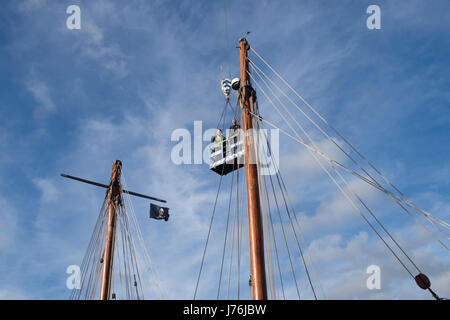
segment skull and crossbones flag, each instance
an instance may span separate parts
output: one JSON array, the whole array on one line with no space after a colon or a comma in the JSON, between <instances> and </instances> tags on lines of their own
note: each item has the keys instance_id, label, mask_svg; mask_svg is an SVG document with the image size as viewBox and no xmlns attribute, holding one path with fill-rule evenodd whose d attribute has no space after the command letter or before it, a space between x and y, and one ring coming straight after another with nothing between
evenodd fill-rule
<instances>
[{"instance_id":1,"label":"skull and crossbones flag","mask_svg":"<svg viewBox=\"0 0 450 320\"><path fill-rule=\"evenodd\" d=\"M150 206L150 218L158 219L159 220L163 219L166 221L168 221L169 217L169 208L165 207L161 207L157 205L151 203Z\"/></svg>"}]
</instances>

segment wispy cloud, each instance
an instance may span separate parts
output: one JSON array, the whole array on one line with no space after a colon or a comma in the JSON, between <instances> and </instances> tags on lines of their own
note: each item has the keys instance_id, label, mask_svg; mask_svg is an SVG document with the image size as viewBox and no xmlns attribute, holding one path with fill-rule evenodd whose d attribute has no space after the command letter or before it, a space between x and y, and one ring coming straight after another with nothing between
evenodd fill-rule
<instances>
[{"instance_id":1,"label":"wispy cloud","mask_svg":"<svg viewBox=\"0 0 450 320\"><path fill-rule=\"evenodd\" d=\"M37 103L39 109L47 112L55 110L55 106L50 89L46 82L35 72L37 71L32 70L27 80L26 85L27 90L29 91Z\"/></svg>"},{"instance_id":2,"label":"wispy cloud","mask_svg":"<svg viewBox=\"0 0 450 320\"><path fill-rule=\"evenodd\" d=\"M59 191L56 187L52 182L51 180L46 179L34 178L33 181L39 189L42 195L42 200L44 203L52 201L58 198L59 192Z\"/></svg>"}]
</instances>

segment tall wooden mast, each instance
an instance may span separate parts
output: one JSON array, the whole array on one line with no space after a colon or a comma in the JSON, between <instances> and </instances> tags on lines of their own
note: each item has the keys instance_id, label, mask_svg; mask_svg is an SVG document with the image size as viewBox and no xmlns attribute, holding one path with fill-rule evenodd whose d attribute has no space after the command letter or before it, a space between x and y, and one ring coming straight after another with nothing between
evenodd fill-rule
<instances>
[{"instance_id":1,"label":"tall wooden mast","mask_svg":"<svg viewBox=\"0 0 450 320\"><path fill-rule=\"evenodd\" d=\"M250 112L255 112L256 95L250 83L248 63L248 53L249 45L246 39L242 38L239 42L240 52L240 103L242 111L242 119L244 135L245 153L245 163L249 227L250 252L252 285L252 298L255 300L267 300L267 292L265 271L264 250L263 233L259 191L258 178L253 131L253 120Z\"/></svg>"},{"instance_id":2,"label":"tall wooden mast","mask_svg":"<svg viewBox=\"0 0 450 320\"><path fill-rule=\"evenodd\" d=\"M110 296L110 291L112 270L114 251L114 247L117 213L117 208L121 201L121 185L120 181L122 164L120 160L116 160L113 164L110 184L107 195L108 207L108 222L106 234L103 261L100 294L100 300L108 300Z\"/></svg>"}]
</instances>

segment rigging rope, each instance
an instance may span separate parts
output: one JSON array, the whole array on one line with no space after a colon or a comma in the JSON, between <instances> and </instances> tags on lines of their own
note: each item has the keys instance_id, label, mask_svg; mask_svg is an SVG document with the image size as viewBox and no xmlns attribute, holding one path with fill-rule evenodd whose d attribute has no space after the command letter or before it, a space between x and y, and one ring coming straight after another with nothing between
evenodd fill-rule
<instances>
[{"instance_id":1,"label":"rigging rope","mask_svg":"<svg viewBox=\"0 0 450 320\"><path fill-rule=\"evenodd\" d=\"M123 201L119 205L115 205L113 209L116 216L116 231L113 235L112 243L113 247L113 253L111 259L111 266L112 270L110 280L110 298L144 299L144 288L142 277L141 269L144 265L142 261L136 244L133 235L137 233L140 247L144 252L150 267L153 266L140 231L131 201L128 201L125 197L131 198L128 194L124 197L121 191ZM81 270L80 289L71 291L71 299L94 299L99 292L99 286L101 277L103 262L103 249L107 226L107 221L109 206L106 196L101 209L82 263ZM150 274L153 287L159 293L158 285L153 282L152 274ZM127 214L126 203L130 203L131 214Z\"/></svg>"},{"instance_id":2,"label":"rigging rope","mask_svg":"<svg viewBox=\"0 0 450 320\"><path fill-rule=\"evenodd\" d=\"M386 229L383 225L376 217L373 213L368 207L360 198L350 187L349 185L339 172L336 169L333 165L331 165L334 171L340 176L342 181L343 181L349 190L354 194L367 210L375 219L376 221L383 229L402 252L420 273L419 269L416 265L406 253L403 249L392 236ZM313 146L313 147L317 149L317 146L312 139L303 126L302 126L294 119L295 123L299 126L302 131L307 137ZM292 118L292 115L285 109L289 114ZM293 128L294 132L296 131ZM271 93L275 95L273 92Z\"/></svg>"},{"instance_id":3,"label":"rigging rope","mask_svg":"<svg viewBox=\"0 0 450 320\"><path fill-rule=\"evenodd\" d=\"M412 274L409 270L399 258L381 236L363 214L362 216L364 219L378 236L388 248L400 263L413 278L415 277ZM350 202L357 210L358 212L362 212L360 210L348 196L341 188L339 184L330 176L330 177L333 181L337 185L339 189ZM280 128L267 121L260 116L252 113L249 113L253 116L258 119L266 122L273 127L278 129L283 132L284 131ZM291 136L292 135L287 134L288 136L297 141L299 142L301 141L296 138ZM402 253L405 250L401 249ZM326 171L328 175L329 172ZM313 150L308 150L311 151Z\"/></svg>"},{"instance_id":4,"label":"rigging rope","mask_svg":"<svg viewBox=\"0 0 450 320\"><path fill-rule=\"evenodd\" d=\"M219 299L222 276L224 262L226 247L228 235L229 223L231 205L232 193L233 193L234 171L234 161L233 163L233 167L232 178L230 186L230 192L228 206L228 210L226 226L224 241L223 248L221 264L220 272L218 289L217 294L217 299Z\"/></svg>"},{"instance_id":5,"label":"rigging rope","mask_svg":"<svg viewBox=\"0 0 450 320\"><path fill-rule=\"evenodd\" d=\"M384 188L369 174L363 168L362 170L367 174L368 174L372 181L368 181L368 180L352 170L347 168L343 165L334 160L331 159L318 150L317 147L307 133L293 116L287 109L287 108L278 97L256 69L254 69L255 72L260 78L283 107L293 120L302 130L311 142L313 144L313 148L311 148L302 141L304 140L297 135L303 145L309 149L317 153L326 159L334 168L333 163L335 163L345 170L350 172L376 188L391 196L392 199L412 218L428 232L443 246L448 250L447 246L431 231L416 218L403 206L398 202L403 199L400 199ZM272 105L277 111L294 133L295 131L292 127L287 119L283 116L279 110L275 105L272 100L265 92L265 91L259 84L253 76L249 73L251 77ZM431 220L430 222L442 233L443 233L441 229L436 226ZM344 152L354 163L354 160L344 151ZM333 139L334 144L335 144L342 150L337 144ZM326 133L324 133L328 138L332 140ZM275 86L284 94L279 87ZM273 80L272 82L269 78L268 80L273 84ZM447 235L443 234L449 239L450 239ZM291 99L290 101L294 103Z\"/></svg>"},{"instance_id":6,"label":"rigging rope","mask_svg":"<svg viewBox=\"0 0 450 320\"><path fill-rule=\"evenodd\" d=\"M209 226L207 237L205 242L205 246L203 252L200 268L194 293L193 300L195 300L197 294L199 283L204 262L207 248L209 241L211 231L214 218L216 209L217 202L223 178L223 174L225 166L223 166L222 169L222 173L220 176L220 180L219 182L215 200L213 208Z\"/></svg>"},{"instance_id":7,"label":"rigging rope","mask_svg":"<svg viewBox=\"0 0 450 320\"><path fill-rule=\"evenodd\" d=\"M323 165L319 160L315 154L315 153L311 152L311 154L316 161L322 169L330 178L335 184L341 192L351 204L363 218L370 227L377 235L405 269L410 275L414 278L413 274L409 270L403 262L386 242L365 216L360 209L346 192L342 188L341 186L331 174ZM266 97L273 103L273 101L267 95L262 87L261 87L253 76L253 81L258 85L260 89ZM293 129L284 117L283 118L289 125L291 129L297 136L301 140L301 138L294 128ZM317 148L312 140L304 129L305 128L301 127L302 130L316 148ZM277 111L280 111L274 106Z\"/></svg>"},{"instance_id":8,"label":"rigging rope","mask_svg":"<svg viewBox=\"0 0 450 320\"><path fill-rule=\"evenodd\" d=\"M282 189L279 177L279 170L275 171L279 187L281 192L285 207L289 220L292 230L294 234L298 249L306 272L311 289L315 299L317 300L317 298L314 287L312 283L311 279L306 262L304 258L303 252L300 245L291 217L290 211L286 201L285 195L283 189ZM266 151L266 146L271 147L266 135L266 140L264 141L262 154L266 155L269 150ZM275 166L275 162L274 160L271 156L272 162ZM257 121L257 127L259 130L259 124ZM259 134L258 136L258 142L259 140ZM266 156L266 160L268 160L267 156ZM257 154L261 154L260 152ZM271 179L271 174L270 177Z\"/></svg>"},{"instance_id":9,"label":"rigging rope","mask_svg":"<svg viewBox=\"0 0 450 320\"><path fill-rule=\"evenodd\" d=\"M159 298L159 299L163 299L163 292L159 286L160 281L160 277L158 271L156 267L152 261L146 245L141 231L138 223L133 204L131 200L131 196L127 193L125 196L126 199L125 204L129 204L130 210L130 217L127 210L125 212L128 218L132 223L135 229L135 233L137 234L137 238L140 246L143 250L145 260L146 259L150 274L150 279L152 286ZM128 189L124 173L122 169L122 178L124 186ZM164 292L166 296L168 295Z\"/></svg>"},{"instance_id":10,"label":"rigging rope","mask_svg":"<svg viewBox=\"0 0 450 320\"><path fill-rule=\"evenodd\" d=\"M284 134L293 140L299 143L305 147L311 152L313 152L320 156L328 162L331 166L336 165L346 171L366 182L381 191L392 197L399 205L403 209L408 213L407 209L402 206L398 201L403 201L389 191L372 183L354 171L348 168L335 160L331 159L319 150L314 149L314 148L307 144L301 139L295 137L290 134L283 129L257 114L250 112L250 114L259 120L266 123L273 128L277 129ZM411 217L419 224L428 232L445 248L449 250L447 246L438 239L430 230L414 217Z\"/></svg>"},{"instance_id":11,"label":"rigging rope","mask_svg":"<svg viewBox=\"0 0 450 320\"><path fill-rule=\"evenodd\" d=\"M448 250L448 248L430 231L419 221L404 207L397 200L404 202L410 207L412 206L403 199L401 199L394 195L386 189L382 187L380 183L377 181L361 166L332 138L297 105L282 89L278 86L258 67L250 60L250 64L255 68L255 71L261 79L266 85L272 93L283 106L294 121L299 124L278 97L274 94L272 89L265 81L259 73L260 72L270 81L272 85L276 87L297 109L301 111L304 116L317 128L326 136L328 140L338 147L344 154L366 174L373 181L369 181L365 178L356 173L356 175L366 182L389 195L405 212L426 230L440 243ZM439 232L443 234L446 238L450 240L450 237L443 232L431 219L427 214L425 217L433 226L437 228ZM447 226L441 222L437 222L445 227ZM412 207L414 209L416 207Z\"/></svg>"},{"instance_id":12,"label":"rigging rope","mask_svg":"<svg viewBox=\"0 0 450 320\"><path fill-rule=\"evenodd\" d=\"M105 230L104 225L105 227L106 207L106 201L104 201L96 222L91 238L82 263L81 270L80 288L72 290L71 295L71 299L80 299L81 295L85 292L85 299L87 298L87 294L90 292L91 280L93 272L87 272L91 269L95 267L95 262L100 265L100 259L101 247L98 245L100 244L99 237L104 234ZM89 274L89 279L86 278ZM88 283L85 284L87 279Z\"/></svg>"},{"instance_id":13,"label":"rigging rope","mask_svg":"<svg viewBox=\"0 0 450 320\"><path fill-rule=\"evenodd\" d=\"M316 156L316 154L310 150L309 151L316 161L327 174L333 181L343 194L357 210L367 223L373 230L397 259L410 275L414 278L412 274L403 262L395 253L369 221L362 212L359 208L349 196L341 187L334 178L323 165ZM420 270L412 260L401 247L398 243L381 223L376 217L373 213L357 194L351 189L347 182L343 177L337 170L331 162L330 164L332 168L339 176L346 186L363 205L376 221L383 229L407 258L420 273ZM317 147L314 142L303 127L299 124L286 108L282 102L278 98L272 90L267 84L264 80L260 74L258 74L260 78L266 85L272 93L284 107L286 111L300 128L310 141L312 143L313 147L317 149ZM253 76L249 73L253 80L259 87L283 119L297 136L301 142L303 141L300 137L297 132L280 112L271 99L270 99L262 88L257 82ZM256 120L263 120L258 114L253 114ZM378 184L374 179L372 180ZM369 175L370 179L372 177Z\"/></svg>"},{"instance_id":14,"label":"rigging rope","mask_svg":"<svg viewBox=\"0 0 450 320\"><path fill-rule=\"evenodd\" d=\"M291 254L290 252L288 243L284 226L281 215L280 210L276 196L276 194L274 186L272 179L273 178L269 175L272 190L277 210L281 228L288 256L292 274L296 289L297 294L299 299L301 299L297 281L295 274L295 269L293 265Z\"/></svg>"},{"instance_id":15,"label":"rigging rope","mask_svg":"<svg viewBox=\"0 0 450 320\"><path fill-rule=\"evenodd\" d=\"M239 218L240 224L240 228L238 222L238 271L237 282L238 280L237 287L237 300L239 300L240 296L240 266L242 247L242 235L244 227L243 228L244 221L243 217L244 207L244 181L246 181L246 176L244 173L242 181L242 188L241 197L242 201L240 214Z\"/></svg>"},{"instance_id":16,"label":"rigging rope","mask_svg":"<svg viewBox=\"0 0 450 320\"><path fill-rule=\"evenodd\" d=\"M283 82L315 115L333 131L363 160L388 184L398 192L400 196L407 204L409 206L417 211L423 215L427 220L430 218L434 219L436 222L447 228L450 228L450 225L444 221L434 216L418 207L401 192L390 180L386 177L365 157L335 128L322 116L320 114L312 105L307 102L305 98L300 95L271 65L267 63L255 49L251 48L250 50ZM303 113L301 109L298 105L294 103L295 106ZM316 125L314 121L310 120L314 125ZM250 64L254 63L249 59ZM309 117L306 118L310 119Z\"/></svg>"},{"instance_id":17,"label":"rigging rope","mask_svg":"<svg viewBox=\"0 0 450 320\"><path fill-rule=\"evenodd\" d=\"M231 281L232 266L233 260L234 247L235 239L235 234L236 222L239 223L238 221L239 217L238 218L239 212L239 177L240 167L239 169L238 167L236 177L237 175L236 184L236 200L234 208L233 226L232 235L232 243L230 253L230 260L228 274L227 296L227 301L229 298L229 296Z\"/></svg>"},{"instance_id":18,"label":"rigging rope","mask_svg":"<svg viewBox=\"0 0 450 320\"><path fill-rule=\"evenodd\" d=\"M265 186L266 198L268 203L269 213L268 211L270 221L271 231L274 246L275 250L277 264L279 279L280 281L283 298L284 299L286 299L284 290L284 286L282 278L282 276L279 259L278 248L276 242L275 232L274 229L272 216L270 208L270 198L266 187ZM266 178L264 175L264 182L266 186Z\"/></svg>"},{"instance_id":19,"label":"rigging rope","mask_svg":"<svg viewBox=\"0 0 450 320\"><path fill-rule=\"evenodd\" d=\"M259 180L261 190L263 207L267 208L266 215L264 216L267 221L265 224L264 235L266 238L265 242L267 243L266 247L270 249L267 254L269 263L268 267L269 271L269 280L271 296L272 299L277 299L277 278L273 279L273 275L271 256L273 261L273 256L271 253L272 245L275 251L276 263L278 270L278 275L280 279L281 287L284 299L285 299L284 290L279 262L278 248L276 244L276 238L274 232L273 222L271 213L270 200L269 194L267 190L267 186L266 175L260 175L260 182Z\"/></svg>"},{"instance_id":20,"label":"rigging rope","mask_svg":"<svg viewBox=\"0 0 450 320\"><path fill-rule=\"evenodd\" d=\"M295 220L299 230L299 233L303 242L305 245L308 256L312 267L316 277L318 281L321 292L325 299L326 299L326 295L323 289L320 279L316 270L306 242L302 232L301 229L300 224L297 219L294 208L288 194L283 178L275 160L272 153L270 145L268 141L266 133L264 133L266 141L267 141L268 150L271 157L272 162L275 166L274 170L277 172L285 193L291 208ZM261 122L261 125L264 129L264 127Z\"/></svg>"}]
</instances>

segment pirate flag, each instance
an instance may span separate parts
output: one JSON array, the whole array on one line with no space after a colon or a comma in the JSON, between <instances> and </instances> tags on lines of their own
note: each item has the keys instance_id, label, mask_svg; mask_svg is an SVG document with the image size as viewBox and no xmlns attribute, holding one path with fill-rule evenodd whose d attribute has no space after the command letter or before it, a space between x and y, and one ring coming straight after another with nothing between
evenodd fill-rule
<instances>
[{"instance_id":1,"label":"pirate flag","mask_svg":"<svg viewBox=\"0 0 450 320\"><path fill-rule=\"evenodd\" d=\"M165 207L161 207L157 205L155 205L151 203L150 206L150 218L159 219L157 220L163 219L166 221L168 221L169 217L169 208Z\"/></svg>"}]
</instances>

